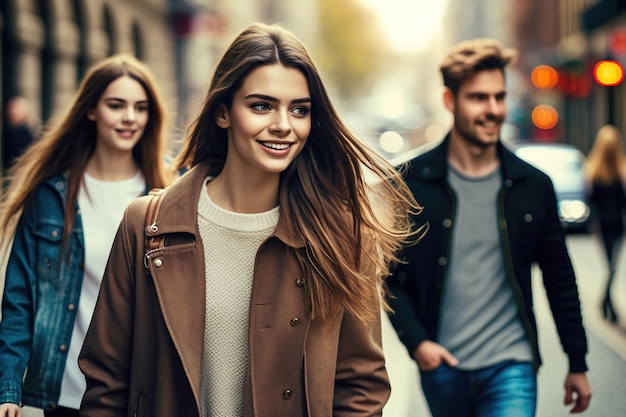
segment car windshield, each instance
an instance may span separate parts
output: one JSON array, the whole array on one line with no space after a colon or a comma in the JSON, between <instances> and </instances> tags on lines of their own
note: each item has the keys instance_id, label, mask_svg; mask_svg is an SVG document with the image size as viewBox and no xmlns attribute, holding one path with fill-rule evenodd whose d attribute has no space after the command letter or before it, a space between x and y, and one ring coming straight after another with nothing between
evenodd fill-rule
<instances>
[{"instance_id":1,"label":"car windshield","mask_svg":"<svg viewBox=\"0 0 626 417\"><path fill-rule=\"evenodd\" d=\"M567 192L576 190L580 190L583 180L583 168L582 164L583 158L582 154L577 149L572 149L543 146L524 146L516 149L516 154L521 158L525 160L544 172L551 177L557 192Z\"/></svg>"}]
</instances>

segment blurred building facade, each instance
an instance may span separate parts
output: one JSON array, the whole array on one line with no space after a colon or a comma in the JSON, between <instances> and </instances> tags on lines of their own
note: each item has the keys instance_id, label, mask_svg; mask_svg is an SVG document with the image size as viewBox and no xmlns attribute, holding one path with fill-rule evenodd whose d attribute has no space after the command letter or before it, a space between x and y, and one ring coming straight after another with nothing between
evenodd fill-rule
<instances>
[{"instance_id":1,"label":"blurred building facade","mask_svg":"<svg viewBox=\"0 0 626 417\"><path fill-rule=\"evenodd\" d=\"M130 53L148 64L155 74L171 115L172 139L181 138L186 121L194 114L212 71L224 48L241 29L255 21L283 23L297 34L306 45L315 42L317 23L317 2L313 0L294 2L277 0L146 0L0 0L0 110L4 110L4 103L15 94L26 97L31 104L34 118L44 123L59 110L67 106L87 68L94 62L118 52Z\"/></svg>"},{"instance_id":2,"label":"blurred building facade","mask_svg":"<svg viewBox=\"0 0 626 417\"><path fill-rule=\"evenodd\" d=\"M175 97L174 49L169 24L169 10L165 0L138 0L134 2L119 0L3 0L0 3L2 47L2 98L5 99L13 95L22 95L29 100L40 119L45 121L57 110L67 105L86 69L92 63L117 52L130 53L147 62L158 78L163 93L168 97Z\"/></svg>"}]
</instances>

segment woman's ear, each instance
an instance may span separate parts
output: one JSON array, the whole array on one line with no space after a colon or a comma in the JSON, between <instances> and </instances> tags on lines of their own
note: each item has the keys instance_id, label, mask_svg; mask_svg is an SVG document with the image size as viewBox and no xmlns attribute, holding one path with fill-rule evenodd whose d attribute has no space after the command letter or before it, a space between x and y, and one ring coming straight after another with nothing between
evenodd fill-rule
<instances>
[{"instance_id":1,"label":"woman's ear","mask_svg":"<svg viewBox=\"0 0 626 417\"><path fill-rule=\"evenodd\" d=\"M216 113L215 120L217 125L222 128L226 129L226 128L230 127L230 120L229 113L227 108L223 103L218 109Z\"/></svg>"},{"instance_id":2,"label":"woman's ear","mask_svg":"<svg viewBox=\"0 0 626 417\"><path fill-rule=\"evenodd\" d=\"M95 108L89 108L86 114L87 118L91 121L95 121L96 119L95 112Z\"/></svg>"}]
</instances>

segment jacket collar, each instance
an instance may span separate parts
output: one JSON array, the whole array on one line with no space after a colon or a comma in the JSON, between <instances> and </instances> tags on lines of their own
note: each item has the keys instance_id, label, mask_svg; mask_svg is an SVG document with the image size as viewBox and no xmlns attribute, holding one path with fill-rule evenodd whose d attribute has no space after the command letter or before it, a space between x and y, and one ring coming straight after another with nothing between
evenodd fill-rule
<instances>
[{"instance_id":1,"label":"jacket collar","mask_svg":"<svg viewBox=\"0 0 626 417\"><path fill-rule=\"evenodd\" d=\"M197 227L197 206L200 195L205 189L201 186L207 176L217 176L223 167L223 160L211 159L202 161L192 168L169 186L161 203L158 222L159 226L159 232L165 234L169 233L184 232L199 235ZM289 246L296 248L304 247L306 243L302 235L296 232L289 221L289 214L285 207L281 207L278 223L273 235Z\"/></svg>"},{"instance_id":2,"label":"jacket collar","mask_svg":"<svg viewBox=\"0 0 626 417\"><path fill-rule=\"evenodd\" d=\"M411 161L411 169L418 178L425 181L443 180L447 177L448 167L448 149L450 138L450 133L448 133L441 143L431 150L413 160L419 160L419 168L413 166L413 161ZM499 140L497 144L497 152L501 163L500 166L503 174L503 178L515 181L521 180L527 176L532 172L533 168L528 164L523 161L512 152Z\"/></svg>"}]
</instances>

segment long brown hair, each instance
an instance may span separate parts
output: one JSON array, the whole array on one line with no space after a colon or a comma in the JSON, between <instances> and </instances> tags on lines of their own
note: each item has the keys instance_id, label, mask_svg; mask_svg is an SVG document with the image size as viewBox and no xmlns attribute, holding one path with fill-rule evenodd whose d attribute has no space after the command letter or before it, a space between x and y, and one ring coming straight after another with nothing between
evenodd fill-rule
<instances>
[{"instance_id":1,"label":"long brown hair","mask_svg":"<svg viewBox=\"0 0 626 417\"><path fill-rule=\"evenodd\" d=\"M259 66L278 64L299 70L307 80L312 101L311 130L305 146L293 163L281 175L279 203L290 216L286 221L307 240L306 251L296 253L308 279L308 292L314 317L327 318L344 308L360 319L372 319L379 313L378 292L383 287L383 278L388 275L390 263L397 261L396 252L412 233L408 215L421 209L396 170L381 156L353 135L342 122L333 107L316 68L303 45L287 30L275 25L254 24L242 32L229 47L217 66L202 108L188 130L188 137L177 161L178 168L191 167L208 158L227 158L227 132L216 124L215 117L221 105L231 106L234 95L250 72ZM387 204L386 209L376 213L370 198ZM370 183L365 181L365 171L375 180Z\"/></svg>"},{"instance_id":2,"label":"long brown hair","mask_svg":"<svg viewBox=\"0 0 626 417\"><path fill-rule=\"evenodd\" d=\"M153 76L146 66L134 57L124 54L118 54L105 59L91 67L82 81L69 107L61 117L55 118L45 130L42 135L16 162L8 173L8 186L0 207L0 226L4 230L21 211L29 198L40 184L54 175L65 172L68 178L67 197L64 218L64 240L68 236L72 228L76 209L74 203L88 162L96 147L97 135L95 123L87 118L87 112L95 107L104 90L114 81L123 76L128 76L141 84L148 98L149 116L143 136L133 150L133 155L143 174L149 187L163 187L167 185L171 176L166 170L164 163L165 142L164 138L165 114L162 98L156 87ZM2 239L11 238L3 233Z\"/></svg>"},{"instance_id":3,"label":"long brown hair","mask_svg":"<svg viewBox=\"0 0 626 417\"><path fill-rule=\"evenodd\" d=\"M600 185L612 185L626 179L626 156L622 136L618 128L612 125L604 125L598 131L593 145L589 153L586 165L586 170L587 178L590 184L596 183Z\"/></svg>"}]
</instances>

